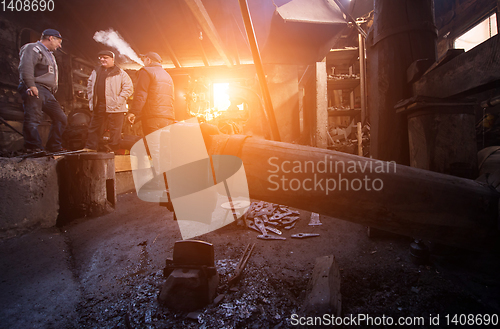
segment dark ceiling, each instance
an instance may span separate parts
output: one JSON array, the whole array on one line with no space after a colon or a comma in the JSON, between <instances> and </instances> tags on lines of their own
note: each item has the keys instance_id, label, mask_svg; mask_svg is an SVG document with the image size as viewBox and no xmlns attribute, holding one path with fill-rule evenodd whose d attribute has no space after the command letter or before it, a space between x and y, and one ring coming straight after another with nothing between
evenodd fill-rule
<instances>
[{"instance_id":1,"label":"dark ceiling","mask_svg":"<svg viewBox=\"0 0 500 329\"><path fill-rule=\"evenodd\" d=\"M109 47L94 41L93 36L98 31L106 31L112 29L118 32L137 54L152 51L158 52L164 60L165 67L188 67L197 66L232 65L253 63L238 0L72 0L70 1L54 1L55 7L54 12L1 13L21 26L40 32L47 28L54 28L59 30L65 39L62 46L65 51L88 60L95 61L95 56L99 50ZM346 25L338 8L332 0L247 0L264 63L301 64L308 64L322 59L335 42ZM316 12L320 6L330 6L335 22L321 23L286 21L278 13L278 8L293 1ZM359 11L349 0L339 0L347 7ZM373 1L358 0L357 3L369 3ZM122 55L122 64L127 65L127 60ZM304 9L304 15L308 16L308 11ZM133 66L133 62L129 61L129 65Z\"/></svg>"}]
</instances>

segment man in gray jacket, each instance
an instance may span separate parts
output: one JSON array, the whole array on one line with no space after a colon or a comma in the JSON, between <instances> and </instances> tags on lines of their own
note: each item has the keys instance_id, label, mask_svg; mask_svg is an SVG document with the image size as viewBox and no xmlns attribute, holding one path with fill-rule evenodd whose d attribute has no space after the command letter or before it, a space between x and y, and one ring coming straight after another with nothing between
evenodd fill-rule
<instances>
[{"instance_id":1,"label":"man in gray jacket","mask_svg":"<svg viewBox=\"0 0 500 329\"><path fill-rule=\"evenodd\" d=\"M174 123L175 115L173 106L174 98L174 86L172 78L161 66L162 59L156 52L149 52L141 56L145 65L138 73L137 81L131 109L127 118L132 125L135 121L136 116L140 117L142 122L142 128L144 136L148 135L153 132Z\"/></svg>"},{"instance_id":2,"label":"man in gray jacket","mask_svg":"<svg viewBox=\"0 0 500 329\"><path fill-rule=\"evenodd\" d=\"M125 71L115 65L115 54L107 49L98 53L101 65L92 72L89 78L87 88L87 92L90 110L94 113L89 128L86 146L87 151L94 151L98 150L99 142L103 135L106 123L110 134L110 141L108 145L112 152L119 149L124 118L124 116L128 110L126 106L127 100L133 93L133 84L131 79Z\"/></svg>"},{"instance_id":3,"label":"man in gray jacket","mask_svg":"<svg viewBox=\"0 0 500 329\"><path fill-rule=\"evenodd\" d=\"M41 138L37 129L41 122L43 111L51 118L52 123L48 139L46 145L46 149L51 152L55 152L63 150L61 145L62 139L62 134L67 124L67 118L58 102L54 96L58 87L58 67L53 52L60 48L62 43L62 38L59 32L53 29L48 29L42 32L41 40L34 43L29 43L23 46L20 50L20 62L19 66L20 82L18 89L23 99L24 117L23 129L24 141L24 146L27 152L34 152L43 150Z\"/></svg>"}]
</instances>

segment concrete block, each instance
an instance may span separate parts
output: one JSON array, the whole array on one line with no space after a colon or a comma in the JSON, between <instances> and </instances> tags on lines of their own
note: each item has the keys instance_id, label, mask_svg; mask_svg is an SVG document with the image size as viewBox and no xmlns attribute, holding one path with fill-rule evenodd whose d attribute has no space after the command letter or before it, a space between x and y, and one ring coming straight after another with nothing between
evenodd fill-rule
<instances>
[{"instance_id":1,"label":"concrete block","mask_svg":"<svg viewBox=\"0 0 500 329\"><path fill-rule=\"evenodd\" d=\"M58 178L56 170L57 160L51 158L25 159L21 162L19 158L0 158L0 239L12 237L39 227L46 228L55 226L58 215L59 205L59 199Z\"/></svg>"},{"instance_id":2,"label":"concrete block","mask_svg":"<svg viewBox=\"0 0 500 329\"><path fill-rule=\"evenodd\" d=\"M115 174L116 180L116 194L119 195L125 193L131 192L135 192L136 191L132 173L131 171L124 171L120 172L116 172Z\"/></svg>"}]
</instances>

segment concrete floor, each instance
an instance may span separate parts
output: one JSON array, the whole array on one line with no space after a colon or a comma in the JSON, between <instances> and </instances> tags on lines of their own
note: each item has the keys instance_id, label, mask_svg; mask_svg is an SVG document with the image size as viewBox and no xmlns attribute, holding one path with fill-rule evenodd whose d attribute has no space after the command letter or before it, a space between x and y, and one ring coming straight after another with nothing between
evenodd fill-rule
<instances>
[{"instance_id":1,"label":"concrete floor","mask_svg":"<svg viewBox=\"0 0 500 329\"><path fill-rule=\"evenodd\" d=\"M174 242L181 239L180 231L170 212L165 208L139 200L134 193L119 195L117 209L112 213L101 217L81 219L61 228L41 229L35 232L0 242L0 328L192 328L289 327L289 317L305 297L305 289L317 256L334 255L341 270L344 314L366 313L370 314L415 315L426 313L470 312L500 313L500 281L497 275L500 263L497 256L472 254L468 252L454 252L452 257L434 257L433 265L417 266L411 263L408 252L410 239L403 237L368 238L365 227L344 221L321 216L322 226L314 228L308 226L310 213L301 212L301 219L293 230L284 232L287 241L265 241L256 239L257 233L232 224L199 238L214 244L215 256L223 279L232 271L219 264L235 264L247 243L256 242L256 248L249 262L247 274L241 284L240 291L226 298L225 307L213 307L202 311L203 321L187 320L186 314L174 313L157 307L156 296L164 279L161 274L167 256L171 258ZM265 301L275 296L293 301L284 301L277 314L269 316L272 303L264 303L257 308L248 307L244 317L237 312L227 315L227 305L239 306L254 291L255 285L270 279L275 287L267 287ZM318 232L322 236L306 240L290 239L288 235L299 232ZM290 297L281 294L286 289Z\"/></svg>"}]
</instances>

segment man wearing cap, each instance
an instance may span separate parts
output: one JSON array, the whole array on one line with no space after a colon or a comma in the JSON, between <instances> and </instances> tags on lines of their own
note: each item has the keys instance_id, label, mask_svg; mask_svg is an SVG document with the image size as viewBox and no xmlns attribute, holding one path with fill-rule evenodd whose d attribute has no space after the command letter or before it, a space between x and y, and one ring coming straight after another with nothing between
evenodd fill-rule
<instances>
[{"instance_id":1,"label":"man wearing cap","mask_svg":"<svg viewBox=\"0 0 500 329\"><path fill-rule=\"evenodd\" d=\"M124 116L127 111L126 103L128 98L133 94L133 84L128 74L123 70L115 65L115 54L107 49L98 53L100 64L91 74L88 81L87 90L90 110L94 112L90 123L86 145L86 149L94 151L98 149L100 139L101 140L106 124L110 133L110 141L108 145L112 151L119 149Z\"/></svg>"},{"instance_id":2,"label":"man wearing cap","mask_svg":"<svg viewBox=\"0 0 500 329\"><path fill-rule=\"evenodd\" d=\"M143 132L145 136L174 122L175 115L173 106L174 96L174 86L172 78L161 66L161 58L156 52L149 52L143 55L140 55L144 63L144 66L138 73L137 81L131 109L130 113L127 118L130 123L134 124L136 116L141 119Z\"/></svg>"},{"instance_id":3,"label":"man wearing cap","mask_svg":"<svg viewBox=\"0 0 500 329\"><path fill-rule=\"evenodd\" d=\"M40 41L33 43L29 43L20 48L20 62L19 67L20 83L18 89L23 99L24 117L23 127L24 143L25 150L28 152L42 151L43 147L41 138L37 129L41 122L42 118L42 112L46 113L52 121L51 127L46 146L47 151L55 152L63 150L62 145L62 135L67 123L67 118L59 103L54 96L58 88L58 67L53 52L60 48L62 43L62 38L59 32L53 29L47 29L43 31Z\"/></svg>"}]
</instances>

